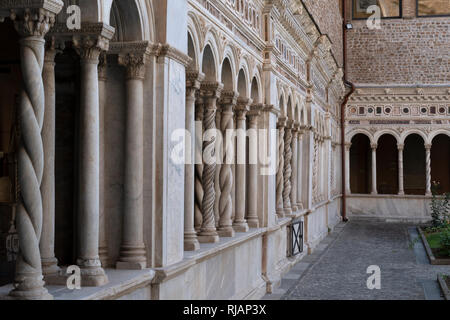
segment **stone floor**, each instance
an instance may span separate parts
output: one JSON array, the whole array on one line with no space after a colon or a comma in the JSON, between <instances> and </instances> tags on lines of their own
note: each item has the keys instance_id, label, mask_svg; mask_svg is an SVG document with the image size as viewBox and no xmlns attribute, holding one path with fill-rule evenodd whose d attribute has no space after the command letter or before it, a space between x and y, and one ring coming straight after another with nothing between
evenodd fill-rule
<instances>
[{"instance_id":1,"label":"stone floor","mask_svg":"<svg viewBox=\"0 0 450 320\"><path fill-rule=\"evenodd\" d=\"M442 300L443 298L436 280L438 273L450 273L450 266L431 266L421 242L416 242L412 248L410 240L418 237L416 229L413 225L352 220L346 224L342 223L322 242L314 253L306 257L282 278L281 286L270 295L266 295L263 299L270 300L280 299L285 300L390 300ZM370 274L365 273L370 265L378 265L381 269L381 290L369 290L366 285Z\"/></svg>"}]
</instances>

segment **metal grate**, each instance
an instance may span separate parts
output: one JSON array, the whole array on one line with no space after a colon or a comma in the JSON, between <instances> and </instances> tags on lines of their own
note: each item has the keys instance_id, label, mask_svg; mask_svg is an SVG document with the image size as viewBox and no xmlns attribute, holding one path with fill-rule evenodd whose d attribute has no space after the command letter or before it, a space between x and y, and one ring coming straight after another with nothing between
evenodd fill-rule
<instances>
[{"instance_id":1,"label":"metal grate","mask_svg":"<svg viewBox=\"0 0 450 320\"><path fill-rule=\"evenodd\" d=\"M303 225L304 225L303 221L299 220L300 221L294 221L290 227L290 254L291 256L295 256L303 252Z\"/></svg>"}]
</instances>

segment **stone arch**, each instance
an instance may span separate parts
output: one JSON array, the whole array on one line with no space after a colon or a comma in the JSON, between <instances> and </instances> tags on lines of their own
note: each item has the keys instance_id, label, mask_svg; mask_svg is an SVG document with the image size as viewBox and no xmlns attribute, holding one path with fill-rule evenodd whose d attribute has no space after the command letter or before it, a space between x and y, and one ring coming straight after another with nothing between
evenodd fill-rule
<instances>
[{"instance_id":1,"label":"stone arch","mask_svg":"<svg viewBox=\"0 0 450 320\"><path fill-rule=\"evenodd\" d=\"M360 132L353 135L351 139L350 158L350 189L352 194L369 194L372 182L371 167L372 169L371 146L371 139L367 134Z\"/></svg>"},{"instance_id":2,"label":"stone arch","mask_svg":"<svg viewBox=\"0 0 450 320\"><path fill-rule=\"evenodd\" d=\"M449 130L441 129L439 130L433 131L429 136L427 142L431 144L435 138L439 135L446 135L450 137L450 132Z\"/></svg>"},{"instance_id":3,"label":"stone arch","mask_svg":"<svg viewBox=\"0 0 450 320\"><path fill-rule=\"evenodd\" d=\"M377 170L377 189L379 194L398 194L399 189L398 180L398 143L399 139L390 132L386 132L383 134L378 136L377 140L377 151L376 156L377 162L376 166Z\"/></svg>"},{"instance_id":4,"label":"stone arch","mask_svg":"<svg viewBox=\"0 0 450 320\"><path fill-rule=\"evenodd\" d=\"M227 46L224 52L224 57L221 64L220 72L220 76L221 80L224 85L224 91L232 91L236 90L237 86L236 65L235 58L231 47ZM227 72L224 76L223 72ZM227 83L224 82L226 79Z\"/></svg>"},{"instance_id":5,"label":"stone arch","mask_svg":"<svg viewBox=\"0 0 450 320\"><path fill-rule=\"evenodd\" d=\"M219 81L218 73L219 67L219 57L217 41L215 34L212 32L208 32L205 38L205 44L202 51L201 58L201 69L205 76L205 81L210 81L215 82Z\"/></svg>"},{"instance_id":6,"label":"stone arch","mask_svg":"<svg viewBox=\"0 0 450 320\"><path fill-rule=\"evenodd\" d=\"M235 87L234 79L235 79L232 63L228 57L225 57L222 63L221 74L221 81L224 85L224 91L233 91Z\"/></svg>"},{"instance_id":7,"label":"stone arch","mask_svg":"<svg viewBox=\"0 0 450 320\"><path fill-rule=\"evenodd\" d=\"M111 4L109 19L109 24L115 28L114 40L122 42L125 41L139 41L141 40L154 41L154 32L155 28L153 22L154 20L152 15L149 15L148 8L152 14L151 3L148 3L149 8L143 0L114 0Z\"/></svg>"},{"instance_id":8,"label":"stone arch","mask_svg":"<svg viewBox=\"0 0 450 320\"><path fill-rule=\"evenodd\" d=\"M431 178L433 182L437 182L440 184L434 188L436 188L435 192L441 194L445 193L450 192L450 168L449 164L450 160L450 135L448 131L440 131L434 133L431 140L432 144L431 153Z\"/></svg>"},{"instance_id":9,"label":"stone arch","mask_svg":"<svg viewBox=\"0 0 450 320\"><path fill-rule=\"evenodd\" d=\"M244 70L245 69L240 69L238 74L237 85L237 90L241 98L247 98L249 97L248 92L248 83L246 74Z\"/></svg>"},{"instance_id":10,"label":"stone arch","mask_svg":"<svg viewBox=\"0 0 450 320\"><path fill-rule=\"evenodd\" d=\"M362 128L361 128L354 130L347 134L346 139L347 142L351 142L351 141L355 135L359 134L363 134L367 136L369 139L371 144L375 144L376 142L375 138L373 136L370 131L367 130Z\"/></svg>"},{"instance_id":11,"label":"stone arch","mask_svg":"<svg viewBox=\"0 0 450 320\"><path fill-rule=\"evenodd\" d=\"M424 195L426 192L426 156L425 149L426 135L425 137L419 133L411 133L404 139L403 160L404 192L411 195Z\"/></svg>"},{"instance_id":12,"label":"stone arch","mask_svg":"<svg viewBox=\"0 0 450 320\"><path fill-rule=\"evenodd\" d=\"M375 143L378 143L379 139L384 135L388 134L393 136L396 140L397 144L399 144L401 140L400 137L397 132L391 129L385 129L380 131L379 131L375 133L374 138Z\"/></svg>"},{"instance_id":13,"label":"stone arch","mask_svg":"<svg viewBox=\"0 0 450 320\"><path fill-rule=\"evenodd\" d=\"M283 92L281 92L280 96L279 94L278 103L279 104L278 106L281 113L281 116L284 117L285 117L286 113L285 112L285 97Z\"/></svg>"},{"instance_id":14,"label":"stone arch","mask_svg":"<svg viewBox=\"0 0 450 320\"><path fill-rule=\"evenodd\" d=\"M286 105L287 117L290 120L294 120L294 116L292 104L292 97L289 93L288 98L288 100Z\"/></svg>"},{"instance_id":15,"label":"stone arch","mask_svg":"<svg viewBox=\"0 0 450 320\"><path fill-rule=\"evenodd\" d=\"M258 81L256 76L254 76L251 85L251 97L252 99L254 104L258 104L261 103L261 95L259 81Z\"/></svg>"},{"instance_id":16,"label":"stone arch","mask_svg":"<svg viewBox=\"0 0 450 320\"><path fill-rule=\"evenodd\" d=\"M400 137L399 142L400 144L404 144L407 138L411 135L416 134L422 137L424 144L428 143L428 138L426 134L424 132L417 129L411 129L402 133Z\"/></svg>"}]
</instances>

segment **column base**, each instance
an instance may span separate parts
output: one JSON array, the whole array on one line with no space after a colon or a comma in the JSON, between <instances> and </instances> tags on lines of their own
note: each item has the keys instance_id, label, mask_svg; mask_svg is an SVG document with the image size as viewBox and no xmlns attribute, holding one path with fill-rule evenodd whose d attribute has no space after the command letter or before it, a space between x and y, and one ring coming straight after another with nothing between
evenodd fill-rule
<instances>
[{"instance_id":1,"label":"column base","mask_svg":"<svg viewBox=\"0 0 450 320\"><path fill-rule=\"evenodd\" d=\"M192 234L186 234L185 232L184 243L184 251L197 251L199 248L200 250L200 244L197 239L197 235L194 231Z\"/></svg>"},{"instance_id":2,"label":"column base","mask_svg":"<svg viewBox=\"0 0 450 320\"><path fill-rule=\"evenodd\" d=\"M296 212L300 209L295 205L293 205L292 208L292 212Z\"/></svg>"},{"instance_id":3,"label":"column base","mask_svg":"<svg viewBox=\"0 0 450 320\"><path fill-rule=\"evenodd\" d=\"M282 209L277 209L276 212L278 217L280 218L284 218L285 214L284 210Z\"/></svg>"},{"instance_id":4,"label":"column base","mask_svg":"<svg viewBox=\"0 0 450 320\"><path fill-rule=\"evenodd\" d=\"M107 267L109 266L109 262L108 251L107 247L99 247L99 256L101 263L102 267Z\"/></svg>"},{"instance_id":5,"label":"column base","mask_svg":"<svg viewBox=\"0 0 450 320\"><path fill-rule=\"evenodd\" d=\"M292 212L292 208L284 208L284 214L287 215L291 214Z\"/></svg>"},{"instance_id":6,"label":"column base","mask_svg":"<svg viewBox=\"0 0 450 320\"><path fill-rule=\"evenodd\" d=\"M42 267L42 273L44 277L44 281L47 276L56 275L59 273L60 269L58 266L58 260L55 258L43 258L41 259Z\"/></svg>"},{"instance_id":7,"label":"column base","mask_svg":"<svg viewBox=\"0 0 450 320\"><path fill-rule=\"evenodd\" d=\"M77 264L81 270L81 287L97 287L102 286L108 283L108 278L105 272L101 266L101 261L97 258L97 259L88 260L82 259L77 259Z\"/></svg>"},{"instance_id":8,"label":"column base","mask_svg":"<svg viewBox=\"0 0 450 320\"><path fill-rule=\"evenodd\" d=\"M374 191L376 192L371 192L371 195L378 195L378 192Z\"/></svg>"},{"instance_id":9,"label":"column base","mask_svg":"<svg viewBox=\"0 0 450 320\"><path fill-rule=\"evenodd\" d=\"M10 292L7 299L16 300L53 300L53 297L44 286L43 276L33 275L27 275L23 274L15 277L21 279L20 283L15 284L15 289Z\"/></svg>"},{"instance_id":10,"label":"column base","mask_svg":"<svg viewBox=\"0 0 450 320\"><path fill-rule=\"evenodd\" d=\"M235 232L247 232L249 231L249 227L247 223L248 222L235 222L237 223L233 224L233 228Z\"/></svg>"},{"instance_id":11,"label":"column base","mask_svg":"<svg viewBox=\"0 0 450 320\"><path fill-rule=\"evenodd\" d=\"M297 207L299 211L303 210L304 208L302 203L297 203Z\"/></svg>"},{"instance_id":12,"label":"column base","mask_svg":"<svg viewBox=\"0 0 450 320\"><path fill-rule=\"evenodd\" d=\"M425 195L425 196L430 197L432 196L432 193L431 192L427 192Z\"/></svg>"},{"instance_id":13,"label":"column base","mask_svg":"<svg viewBox=\"0 0 450 320\"><path fill-rule=\"evenodd\" d=\"M219 236L222 237L234 237L235 235L235 231L232 226L229 226L225 227L219 228L218 232L217 230Z\"/></svg>"},{"instance_id":14,"label":"column base","mask_svg":"<svg viewBox=\"0 0 450 320\"><path fill-rule=\"evenodd\" d=\"M255 219L248 219L247 221L249 228L257 228L255 229L259 228L259 221L256 217Z\"/></svg>"},{"instance_id":15,"label":"column base","mask_svg":"<svg viewBox=\"0 0 450 320\"><path fill-rule=\"evenodd\" d=\"M199 235L198 237L198 241L201 243L216 243L220 240L218 235Z\"/></svg>"},{"instance_id":16,"label":"column base","mask_svg":"<svg viewBox=\"0 0 450 320\"><path fill-rule=\"evenodd\" d=\"M121 248L118 261L116 263L116 269L129 270L142 270L146 268L147 263L145 246L142 244L138 245L122 245Z\"/></svg>"},{"instance_id":17,"label":"column base","mask_svg":"<svg viewBox=\"0 0 450 320\"><path fill-rule=\"evenodd\" d=\"M400 192L397 194L401 196L405 195L405 192Z\"/></svg>"}]
</instances>

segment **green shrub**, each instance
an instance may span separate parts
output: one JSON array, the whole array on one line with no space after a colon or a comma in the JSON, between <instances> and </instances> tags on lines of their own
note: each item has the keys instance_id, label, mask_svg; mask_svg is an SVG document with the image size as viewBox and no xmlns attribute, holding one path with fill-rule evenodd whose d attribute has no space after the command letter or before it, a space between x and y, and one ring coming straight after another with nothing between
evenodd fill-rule
<instances>
[{"instance_id":1,"label":"green shrub","mask_svg":"<svg viewBox=\"0 0 450 320\"><path fill-rule=\"evenodd\" d=\"M450 255L450 228L448 227L441 231L440 238L440 242L441 248L444 254L446 253L449 257Z\"/></svg>"},{"instance_id":2,"label":"green shrub","mask_svg":"<svg viewBox=\"0 0 450 320\"><path fill-rule=\"evenodd\" d=\"M440 182L433 182L432 189L431 213L432 219L432 227L436 229L440 229L448 227L450 224L450 192L443 195L439 194L440 188Z\"/></svg>"}]
</instances>

